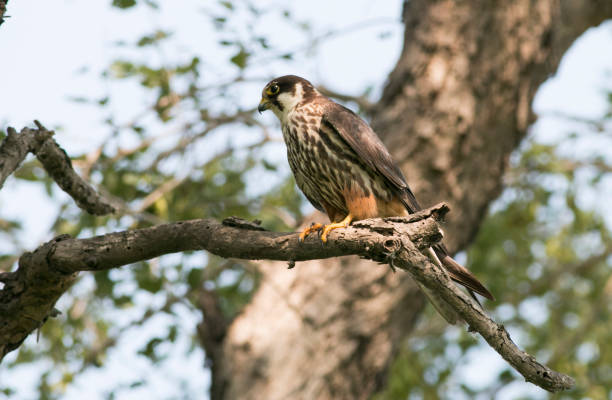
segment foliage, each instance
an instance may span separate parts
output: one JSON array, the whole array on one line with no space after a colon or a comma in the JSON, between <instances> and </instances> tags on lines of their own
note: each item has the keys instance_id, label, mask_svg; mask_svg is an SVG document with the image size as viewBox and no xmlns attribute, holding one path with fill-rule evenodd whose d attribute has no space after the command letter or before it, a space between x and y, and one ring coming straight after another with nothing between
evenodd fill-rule
<instances>
[{"instance_id":1,"label":"foliage","mask_svg":"<svg viewBox=\"0 0 612 400\"><path fill-rule=\"evenodd\" d=\"M116 44L130 50L129 55L113 61L102 78L127 87L135 84L150 102L127 122L115 115L118 98L109 95L98 98L78 97L73 100L101 109L108 135L99 148L75 158L74 165L120 207L119 216L95 217L84 214L62 196L35 161L26 162L15 175L19 180L43 184L50 199L58 205L52 232L84 237L121 229L149 226L160 222L209 217L219 219L232 215L261 221L271 230L291 230L302 218L303 198L298 194L283 159L269 156L284 152L276 137L253 114L258 99L242 100L243 88L260 87L270 77L257 75L262 65L273 61L291 63L297 55L275 47L273 38L258 33L258 22L267 18L296 27L307 37L313 37L308 24L294 19L290 12L282 9L266 9L248 1L207 2L201 22L212 29L218 60L192 55L174 63L155 62L168 50L175 33L158 28L134 40ZM468 254L469 266L499 297L497 302L484 304L497 319L505 324L520 344L553 367L577 378L577 389L561 396L565 398L609 398L612 388L612 334L609 329L612 282L610 275L612 238L600 205L588 203L593 191L610 183L610 160L604 157L568 156L555 145L546 145L532 139L515 155L505 191L493 208ZM185 353L200 352L193 322L201 320L196 300L203 287L220 295L222 312L230 319L247 303L258 282L257 269L250 263L193 253L163 257L116 270L83 275L71 292L60 300L61 317L49 320L41 329L39 342L27 341L8 368L36 364L42 372L37 391L41 399L59 398L79 376L110 364L116 347L125 346L125 337L137 337L134 356L162 369L181 343L187 342ZM479 341L456 328L448 328L431 312L406 344L392 368L389 386L375 398L493 398L515 380L515 373L504 368L485 391L471 385L458 372L479 348ZM17 220L0 220L0 234L13 249L0 254L0 270L10 270L23 250L22 228ZM131 382L109 382L106 395L109 399L152 383L146 375ZM143 5L154 10L160 6L155 1L113 0L111 5L127 12ZM10 382L1 381L0 394L14 395ZM592 140L584 133L563 140ZM612 116L610 112L599 124L606 124ZM596 133L598 141L609 140Z\"/></svg>"}]
</instances>

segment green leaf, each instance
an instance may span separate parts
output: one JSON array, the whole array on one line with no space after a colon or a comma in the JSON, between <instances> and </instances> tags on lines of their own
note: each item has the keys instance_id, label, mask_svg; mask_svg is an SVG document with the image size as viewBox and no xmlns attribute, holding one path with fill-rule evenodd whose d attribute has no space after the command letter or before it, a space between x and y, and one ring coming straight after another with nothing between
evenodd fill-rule
<instances>
[{"instance_id":1,"label":"green leaf","mask_svg":"<svg viewBox=\"0 0 612 400\"><path fill-rule=\"evenodd\" d=\"M263 37L257 37L255 40L260 44L262 48L267 49L271 48L270 47L267 41L267 38Z\"/></svg>"},{"instance_id":2,"label":"green leaf","mask_svg":"<svg viewBox=\"0 0 612 400\"><path fill-rule=\"evenodd\" d=\"M250 58L250 53L246 52L243 47L242 49L241 47L240 51L231 58L230 61L241 69L243 69L246 67L249 56Z\"/></svg>"},{"instance_id":3,"label":"green leaf","mask_svg":"<svg viewBox=\"0 0 612 400\"><path fill-rule=\"evenodd\" d=\"M175 342L178 336L178 327L175 325L171 325L168 330L167 339L171 342Z\"/></svg>"},{"instance_id":4,"label":"green leaf","mask_svg":"<svg viewBox=\"0 0 612 400\"><path fill-rule=\"evenodd\" d=\"M85 97L81 96L68 96L67 100L76 103L81 103L81 104L90 102L89 101L89 99Z\"/></svg>"},{"instance_id":5,"label":"green leaf","mask_svg":"<svg viewBox=\"0 0 612 400\"><path fill-rule=\"evenodd\" d=\"M148 342L144 348L138 351L138 353L148 358L153 362L157 362L161 359L159 355L155 352L158 345L164 342L164 340L160 338L153 338Z\"/></svg>"},{"instance_id":6,"label":"green leaf","mask_svg":"<svg viewBox=\"0 0 612 400\"><path fill-rule=\"evenodd\" d=\"M136 5L136 0L113 0L112 5L119 8L124 9L132 7Z\"/></svg>"},{"instance_id":7,"label":"green leaf","mask_svg":"<svg viewBox=\"0 0 612 400\"><path fill-rule=\"evenodd\" d=\"M234 8L233 4L229 1L220 1L220 4L224 7L229 10L234 10Z\"/></svg>"},{"instance_id":8,"label":"green leaf","mask_svg":"<svg viewBox=\"0 0 612 400\"><path fill-rule=\"evenodd\" d=\"M271 163L264 159L263 161L262 159L262 164L266 170L271 171L275 171L277 170L277 166Z\"/></svg>"},{"instance_id":9,"label":"green leaf","mask_svg":"<svg viewBox=\"0 0 612 400\"><path fill-rule=\"evenodd\" d=\"M133 271L135 277L137 281L139 287L144 290L153 293L157 293L162 289L164 280L163 277L157 276L152 273L149 263L143 262L144 263L139 263L134 266Z\"/></svg>"},{"instance_id":10,"label":"green leaf","mask_svg":"<svg viewBox=\"0 0 612 400\"><path fill-rule=\"evenodd\" d=\"M203 272L202 268L194 268L189 271L189 272L187 276L187 282L191 288L195 289L201 286L203 278Z\"/></svg>"},{"instance_id":11,"label":"green leaf","mask_svg":"<svg viewBox=\"0 0 612 400\"><path fill-rule=\"evenodd\" d=\"M227 18L225 17L217 17L213 18L213 23L216 29L222 29L227 21Z\"/></svg>"},{"instance_id":12,"label":"green leaf","mask_svg":"<svg viewBox=\"0 0 612 400\"><path fill-rule=\"evenodd\" d=\"M100 271L93 274L96 283L96 287L95 291L97 296L102 297L107 297L112 295L113 290L115 282L110 279L109 275L109 271Z\"/></svg>"},{"instance_id":13,"label":"green leaf","mask_svg":"<svg viewBox=\"0 0 612 400\"><path fill-rule=\"evenodd\" d=\"M171 33L166 31L158 30L153 33L149 35L144 36L138 40L137 45L139 47L150 46L170 37Z\"/></svg>"}]
</instances>

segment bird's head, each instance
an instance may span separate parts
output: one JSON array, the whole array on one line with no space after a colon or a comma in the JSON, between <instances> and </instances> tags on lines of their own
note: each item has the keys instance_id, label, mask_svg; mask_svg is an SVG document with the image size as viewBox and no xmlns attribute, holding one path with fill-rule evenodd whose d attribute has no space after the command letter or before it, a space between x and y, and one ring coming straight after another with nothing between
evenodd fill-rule
<instances>
[{"instance_id":1,"label":"bird's head","mask_svg":"<svg viewBox=\"0 0 612 400\"><path fill-rule=\"evenodd\" d=\"M309 81L300 77L293 75L286 75L271 80L264 88L262 92L262 98L257 109L260 113L266 110L271 109L282 122L285 116L299 104L319 95L318 92Z\"/></svg>"}]
</instances>

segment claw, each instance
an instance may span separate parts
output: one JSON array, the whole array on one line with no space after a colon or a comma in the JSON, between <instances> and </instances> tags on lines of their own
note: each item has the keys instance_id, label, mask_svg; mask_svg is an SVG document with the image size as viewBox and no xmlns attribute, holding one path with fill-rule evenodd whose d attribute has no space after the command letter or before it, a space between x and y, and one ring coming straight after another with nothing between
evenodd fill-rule
<instances>
[{"instance_id":1,"label":"claw","mask_svg":"<svg viewBox=\"0 0 612 400\"><path fill-rule=\"evenodd\" d=\"M311 233L315 231L319 231L323 226L322 224L313 222L310 227L307 228L302 231L299 236L298 240L300 243L303 242L306 237L307 236Z\"/></svg>"},{"instance_id":2,"label":"claw","mask_svg":"<svg viewBox=\"0 0 612 400\"><path fill-rule=\"evenodd\" d=\"M327 236L329 232L335 229L341 228L345 228L351 223L353 218L351 214L349 213L345 219L340 222L334 223L329 224L324 227L323 230L321 237L322 242L327 242Z\"/></svg>"}]
</instances>

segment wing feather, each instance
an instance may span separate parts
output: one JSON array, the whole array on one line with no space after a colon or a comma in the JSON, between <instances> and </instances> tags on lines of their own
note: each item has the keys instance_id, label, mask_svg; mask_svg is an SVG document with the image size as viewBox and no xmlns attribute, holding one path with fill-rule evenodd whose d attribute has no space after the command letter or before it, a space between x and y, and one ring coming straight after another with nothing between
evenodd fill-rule
<instances>
[{"instance_id":1,"label":"wing feather","mask_svg":"<svg viewBox=\"0 0 612 400\"><path fill-rule=\"evenodd\" d=\"M336 103L330 102L322 118L321 123L333 129L355 152L366 166L378 172L385 177L388 185L394 190L409 212L413 213L421 209L413 193L410 189L403 174L394 162L387 149L376 134L366 122L349 109Z\"/></svg>"},{"instance_id":2,"label":"wing feather","mask_svg":"<svg viewBox=\"0 0 612 400\"><path fill-rule=\"evenodd\" d=\"M330 102L322 118L322 123L335 131L354 151L365 165L385 176L388 186L393 189L409 212L413 213L421 209L413 193L410 189L401 171L393 161L387 149L376 134L364 120L350 110L336 103ZM485 297L494 300L493 296L477 279L473 274L450 257L444 245L438 244L432 248L453 280L465 286L474 298L473 291Z\"/></svg>"}]
</instances>

